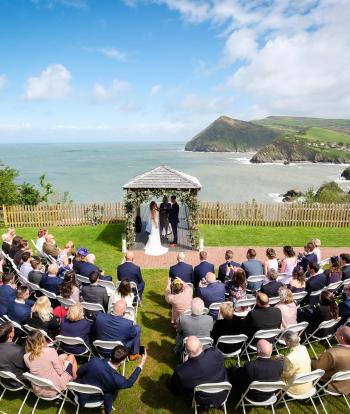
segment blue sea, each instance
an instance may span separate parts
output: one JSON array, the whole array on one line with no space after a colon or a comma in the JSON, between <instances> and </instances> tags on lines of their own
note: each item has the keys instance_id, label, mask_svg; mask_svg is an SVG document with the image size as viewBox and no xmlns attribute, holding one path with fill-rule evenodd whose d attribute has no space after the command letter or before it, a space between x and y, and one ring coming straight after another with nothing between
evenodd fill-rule
<instances>
[{"instance_id":1,"label":"blue sea","mask_svg":"<svg viewBox=\"0 0 350 414\"><path fill-rule=\"evenodd\" d=\"M350 190L350 183L340 179L340 175L345 165L299 163L287 165L279 164L249 164L252 153L200 153L184 152L184 143L170 143L145 142L141 143L83 143L37 144L0 144L0 159L3 163L20 170L19 180L37 184L39 175L44 174L59 192L68 191L74 202L103 201L114 201L123 199L122 186L134 176L163 164L197 177L202 185L199 199L207 201L234 201L238 202L255 200L260 201L280 201L280 194L290 189L306 190L311 187L316 188L325 181L335 180L344 188Z\"/></svg>"}]
</instances>

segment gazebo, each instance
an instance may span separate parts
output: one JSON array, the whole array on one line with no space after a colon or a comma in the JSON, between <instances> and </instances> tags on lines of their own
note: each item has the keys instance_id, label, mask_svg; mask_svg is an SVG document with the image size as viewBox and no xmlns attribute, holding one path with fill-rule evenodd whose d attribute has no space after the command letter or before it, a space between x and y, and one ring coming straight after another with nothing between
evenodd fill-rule
<instances>
[{"instance_id":1,"label":"gazebo","mask_svg":"<svg viewBox=\"0 0 350 414\"><path fill-rule=\"evenodd\" d=\"M136 176L123 186L126 193L124 202L127 221L126 230L126 238L128 249L135 243L135 221L137 212L142 204L150 201L152 197L156 198L160 198L166 195L175 195L181 203L187 206L188 210L188 222L190 242L193 249L197 248L198 244L198 216L199 212L198 193L201 188L201 184L197 178L163 165Z\"/></svg>"}]
</instances>

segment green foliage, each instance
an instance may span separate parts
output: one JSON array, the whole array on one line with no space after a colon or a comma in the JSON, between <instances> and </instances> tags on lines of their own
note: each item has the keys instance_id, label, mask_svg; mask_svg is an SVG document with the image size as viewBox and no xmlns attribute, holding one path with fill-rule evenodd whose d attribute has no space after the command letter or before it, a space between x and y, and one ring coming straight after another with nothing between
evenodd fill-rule
<instances>
[{"instance_id":1,"label":"green foliage","mask_svg":"<svg viewBox=\"0 0 350 414\"><path fill-rule=\"evenodd\" d=\"M10 167L3 165L0 161L0 205L6 204L11 205L18 203L18 187L14 181L19 175L18 171Z\"/></svg>"},{"instance_id":2,"label":"green foliage","mask_svg":"<svg viewBox=\"0 0 350 414\"><path fill-rule=\"evenodd\" d=\"M332 182L328 182L321 185L319 189L315 192L313 188L308 189L305 194L305 198L306 202L311 203L350 203L350 194L346 193L340 188L338 184L333 181Z\"/></svg>"}]
</instances>

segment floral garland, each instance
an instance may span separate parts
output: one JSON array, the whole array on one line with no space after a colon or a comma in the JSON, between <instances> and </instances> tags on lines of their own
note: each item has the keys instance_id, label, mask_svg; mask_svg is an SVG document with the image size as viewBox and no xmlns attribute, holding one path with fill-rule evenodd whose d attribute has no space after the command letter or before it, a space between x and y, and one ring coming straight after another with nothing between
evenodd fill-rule
<instances>
[{"instance_id":1,"label":"floral garland","mask_svg":"<svg viewBox=\"0 0 350 414\"><path fill-rule=\"evenodd\" d=\"M135 243L135 216L136 210L140 205L149 201L152 197L157 198L161 198L169 193L176 196L179 201L188 207L189 214L188 219L191 245L194 249L198 247L198 232L199 210L199 203L197 197L197 190L189 189L190 190L154 189L135 189L127 190L124 203L126 216L126 237L127 247L129 248Z\"/></svg>"}]
</instances>

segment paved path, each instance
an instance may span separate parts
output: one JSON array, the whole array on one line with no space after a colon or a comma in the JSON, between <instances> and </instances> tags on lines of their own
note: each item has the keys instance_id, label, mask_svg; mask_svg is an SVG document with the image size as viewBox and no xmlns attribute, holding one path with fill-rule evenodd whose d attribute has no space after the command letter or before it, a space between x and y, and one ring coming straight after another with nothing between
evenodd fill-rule
<instances>
[{"instance_id":1,"label":"paved path","mask_svg":"<svg viewBox=\"0 0 350 414\"><path fill-rule=\"evenodd\" d=\"M162 256L148 256L141 250L135 250L135 263L141 266L141 268L167 268L176 263L176 251L170 251L166 254ZM245 257L248 247L207 247L206 250L208 254L208 261L212 262L216 267L224 262L224 257L226 249L232 249L234 253L234 260L240 263L246 260ZM346 247L328 248L326 247L321 249L322 258L327 258L334 255L338 255L344 252L350 252L350 248ZM186 262L195 265L199 263L199 255L198 251L186 251ZM265 255L266 247L256 247L252 246L257 252L257 259L264 261L266 257ZM282 247L274 247L277 253L277 258L283 258ZM304 251L302 247L296 247L295 249L296 253Z\"/></svg>"}]
</instances>

